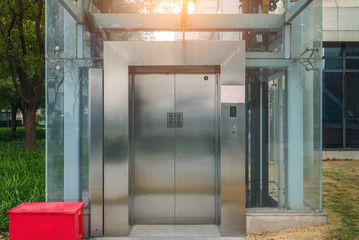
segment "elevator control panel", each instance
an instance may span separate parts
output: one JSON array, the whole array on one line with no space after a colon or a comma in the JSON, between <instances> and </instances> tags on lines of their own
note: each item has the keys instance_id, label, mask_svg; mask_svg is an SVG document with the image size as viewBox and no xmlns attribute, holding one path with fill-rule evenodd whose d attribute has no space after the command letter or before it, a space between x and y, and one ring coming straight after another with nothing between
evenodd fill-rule
<instances>
[{"instance_id":1,"label":"elevator control panel","mask_svg":"<svg viewBox=\"0 0 359 240\"><path fill-rule=\"evenodd\" d=\"M237 107L235 106L230 106L230 117L237 117Z\"/></svg>"},{"instance_id":2,"label":"elevator control panel","mask_svg":"<svg viewBox=\"0 0 359 240\"><path fill-rule=\"evenodd\" d=\"M183 128L183 113L181 112L168 112L167 115L167 128Z\"/></svg>"},{"instance_id":3,"label":"elevator control panel","mask_svg":"<svg viewBox=\"0 0 359 240\"><path fill-rule=\"evenodd\" d=\"M226 105L228 106L227 111L228 123L227 121L228 135L229 139L233 139L231 140L237 139L238 135L239 125L238 111L238 107L239 106L230 104L231 105Z\"/></svg>"}]
</instances>

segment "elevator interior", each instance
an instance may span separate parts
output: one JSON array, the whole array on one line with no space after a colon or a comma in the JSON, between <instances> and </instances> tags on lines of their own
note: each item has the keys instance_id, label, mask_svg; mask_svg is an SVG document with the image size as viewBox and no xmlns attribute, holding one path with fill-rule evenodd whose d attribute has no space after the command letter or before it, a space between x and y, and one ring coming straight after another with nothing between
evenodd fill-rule
<instances>
[{"instance_id":1,"label":"elevator interior","mask_svg":"<svg viewBox=\"0 0 359 240\"><path fill-rule=\"evenodd\" d=\"M90 224L91 236L128 236L131 225L144 224L214 224L220 226L222 236L245 236L245 90L244 67L244 41L235 41L135 42L131 42L105 42L103 85L99 84L103 73L94 69L90 69L90 104L91 128L103 124L103 140L95 137L102 134L93 129L90 134L91 147L96 145L96 141L103 141L103 147L91 148L90 165ZM97 119L93 116L102 109L98 99L103 99L103 118ZM103 163L97 157L103 151Z\"/></svg>"}]
</instances>

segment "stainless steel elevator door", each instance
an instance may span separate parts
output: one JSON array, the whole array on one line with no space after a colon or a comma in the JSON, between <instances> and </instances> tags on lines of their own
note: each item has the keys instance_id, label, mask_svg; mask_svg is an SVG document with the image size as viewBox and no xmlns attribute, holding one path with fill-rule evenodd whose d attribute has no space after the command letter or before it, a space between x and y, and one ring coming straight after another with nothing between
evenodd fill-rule
<instances>
[{"instance_id":1,"label":"stainless steel elevator door","mask_svg":"<svg viewBox=\"0 0 359 240\"><path fill-rule=\"evenodd\" d=\"M135 74L134 79L134 111L133 132L134 136L133 151L133 192L134 196L132 214L134 224L216 224L216 148L215 144L216 74ZM167 114L173 112L183 113L183 126L176 128L169 128L167 122Z\"/></svg>"},{"instance_id":2,"label":"stainless steel elevator door","mask_svg":"<svg viewBox=\"0 0 359 240\"><path fill-rule=\"evenodd\" d=\"M189 223L202 224L211 224L215 223L215 166L215 74L175 74L175 84L176 88L175 95L176 102L175 103L176 112L183 112L183 128L175 128L175 222L183 224Z\"/></svg>"},{"instance_id":3,"label":"stainless steel elevator door","mask_svg":"<svg viewBox=\"0 0 359 240\"><path fill-rule=\"evenodd\" d=\"M173 75L168 75L151 74L147 75L136 75L134 85L134 169L134 222L137 224L156 223L161 224L174 224L174 166L174 129L167 129L167 122L166 113L173 111L174 105L174 86Z\"/></svg>"}]
</instances>

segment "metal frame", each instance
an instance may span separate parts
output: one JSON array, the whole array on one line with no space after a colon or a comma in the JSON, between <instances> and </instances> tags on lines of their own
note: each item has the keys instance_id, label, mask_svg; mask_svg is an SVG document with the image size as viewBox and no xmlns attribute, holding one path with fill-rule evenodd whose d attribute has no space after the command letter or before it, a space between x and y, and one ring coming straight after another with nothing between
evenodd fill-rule
<instances>
[{"instance_id":1,"label":"metal frame","mask_svg":"<svg viewBox=\"0 0 359 240\"><path fill-rule=\"evenodd\" d=\"M219 31L223 32L228 31L253 31L268 32L283 31L284 40L284 58L291 58L291 48L290 44L291 30L290 24L305 8L313 2L313 0L300 0L294 4L290 4L289 0L287 0L285 5L292 6L287 8L285 14L192 14L186 15L187 19L185 27L183 24L182 14L158 14L154 15L140 14L93 14L95 24L96 28L120 31L181 31L185 32L198 31ZM83 10L78 8L68 0L58 0L78 23L83 23ZM281 58L279 55L274 58Z\"/></svg>"},{"instance_id":2,"label":"metal frame","mask_svg":"<svg viewBox=\"0 0 359 240\"><path fill-rule=\"evenodd\" d=\"M275 31L280 31L283 25L283 15L277 14L198 14L188 15L188 24L184 30L186 31L237 31L248 30L272 32ZM111 29L119 31L183 31L183 26L181 22L181 15L171 14L146 15L144 14L94 14L95 26L98 28L107 29Z\"/></svg>"},{"instance_id":3,"label":"metal frame","mask_svg":"<svg viewBox=\"0 0 359 240\"><path fill-rule=\"evenodd\" d=\"M103 29L121 31L178 31L182 32L205 31L233 32L240 31L274 32L282 31L284 43L284 58L291 58L291 24L296 17L302 13L308 5L309 5L315 0L300 0L293 5L287 0L286 3L287 8L285 14L188 14L184 15L178 14L154 14L150 15L144 14L93 14L95 25L98 29ZM80 0L78 8L69 0L58 0L78 23L83 23L83 7ZM183 16L186 16L186 25L183 25ZM274 58L281 58L278 53ZM85 0L85 5L90 5Z\"/></svg>"},{"instance_id":4,"label":"metal frame","mask_svg":"<svg viewBox=\"0 0 359 240\"><path fill-rule=\"evenodd\" d=\"M140 74L197 74L202 73L206 74L213 73L216 75L215 90L215 117L214 121L215 135L215 197L215 223L219 226L221 222L221 175L220 136L220 117L221 119L220 110L220 70L220 66L216 65L179 65L177 66L129 66L129 107L130 105L129 114L130 118L129 123L130 134L129 138L130 146L129 145L130 152L129 167L130 165L129 174L129 218L129 224L134 226L134 175L135 168L134 157L134 106L135 108L134 99L135 94L134 89L135 75Z\"/></svg>"},{"instance_id":5,"label":"metal frame","mask_svg":"<svg viewBox=\"0 0 359 240\"><path fill-rule=\"evenodd\" d=\"M228 85L236 87L245 85L244 68L245 64L244 55L244 41L201 41L171 42L112 42L105 42L104 72L106 80L104 86L104 131L105 135L104 142L104 236L127 236L130 229L129 210L132 206L129 195L131 191L129 181L133 177L129 171L131 151L129 144L132 139L128 134L133 126L129 120L132 113L129 107L132 103L128 95L133 91L129 79L132 75L127 66L140 66L167 65L174 66L183 65L185 69L192 65L221 65L221 80L218 86ZM238 135L227 134L231 139L224 138L230 145L226 145L223 139L217 140L222 146L218 153L221 157L221 164L220 168L221 184L220 190L221 196L221 236L244 236L246 227L245 202L245 124L240 123L236 129ZM245 104L243 99L243 103L234 103L238 108L238 117L236 121L245 121ZM218 113L222 114L219 120L221 124L220 128L222 133L227 131L236 122L229 125L223 125L223 119L227 117L219 108ZM108 184L116 184L116 189L112 189ZM218 52L210 51L214 48L222 50ZM229 104L221 102L220 108ZM202 58L193 58L193 56L202 56ZM120 140L121 144L117 145Z\"/></svg>"},{"instance_id":6,"label":"metal frame","mask_svg":"<svg viewBox=\"0 0 359 240\"><path fill-rule=\"evenodd\" d=\"M101 68L96 69L94 68L89 68L89 119L88 134L89 142L88 140L89 158L89 183L90 213L96 217L90 217L90 236L103 236L103 136L104 138L103 131L103 72Z\"/></svg>"},{"instance_id":7,"label":"metal frame","mask_svg":"<svg viewBox=\"0 0 359 240\"><path fill-rule=\"evenodd\" d=\"M62 5L75 20L78 23L83 23L83 13L82 9L80 9L74 5L72 1L70 0L58 0Z\"/></svg>"},{"instance_id":8,"label":"metal frame","mask_svg":"<svg viewBox=\"0 0 359 240\"><path fill-rule=\"evenodd\" d=\"M285 15L284 20L285 24L289 24L304 10L307 6L313 2L313 0L300 0L296 3L285 12Z\"/></svg>"}]
</instances>

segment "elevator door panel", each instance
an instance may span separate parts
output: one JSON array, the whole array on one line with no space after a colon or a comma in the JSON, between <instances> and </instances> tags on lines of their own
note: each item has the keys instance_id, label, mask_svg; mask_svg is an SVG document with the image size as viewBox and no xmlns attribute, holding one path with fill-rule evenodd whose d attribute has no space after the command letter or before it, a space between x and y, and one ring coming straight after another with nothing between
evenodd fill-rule
<instances>
[{"instance_id":1,"label":"elevator door panel","mask_svg":"<svg viewBox=\"0 0 359 240\"><path fill-rule=\"evenodd\" d=\"M216 74L136 74L134 82L134 148L134 167L133 171L134 203L133 210L134 224L214 224L216 217L216 173L215 132ZM168 126L167 115L174 112L183 113L183 125L176 128Z\"/></svg>"},{"instance_id":2,"label":"elevator door panel","mask_svg":"<svg viewBox=\"0 0 359 240\"><path fill-rule=\"evenodd\" d=\"M176 108L176 112L183 112L183 128L175 128L175 223L211 224L215 223L215 131L215 74L176 74L175 77L176 100L175 104Z\"/></svg>"},{"instance_id":3,"label":"elevator door panel","mask_svg":"<svg viewBox=\"0 0 359 240\"><path fill-rule=\"evenodd\" d=\"M134 158L135 162L134 171L134 224L174 224L174 130L167 127L167 112L172 112L174 108L174 84L173 75L156 74L136 75L134 90Z\"/></svg>"}]
</instances>

